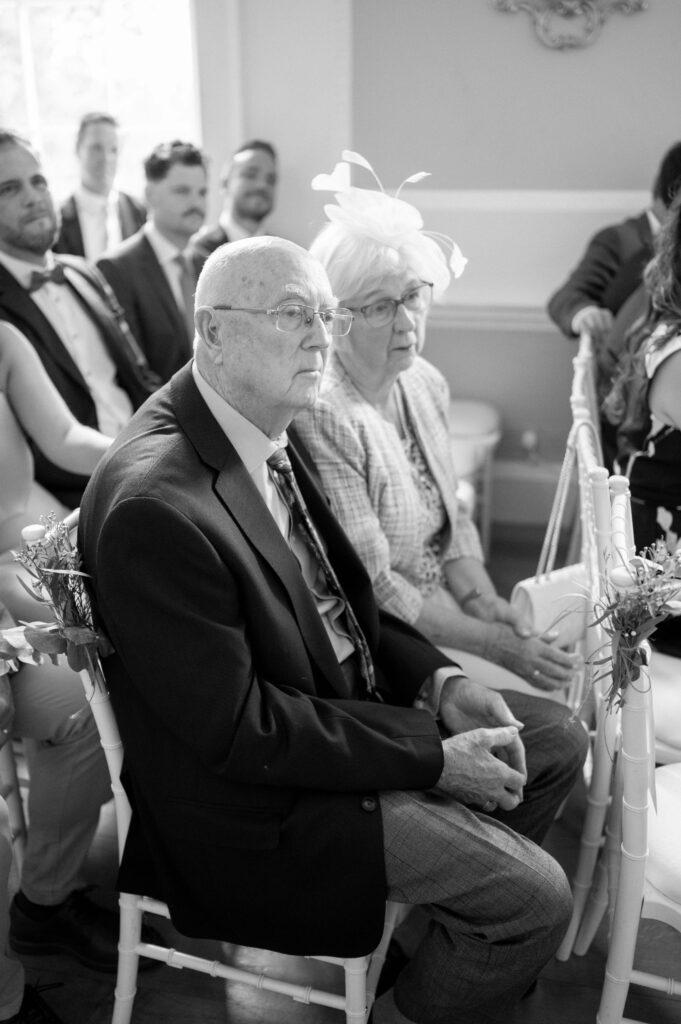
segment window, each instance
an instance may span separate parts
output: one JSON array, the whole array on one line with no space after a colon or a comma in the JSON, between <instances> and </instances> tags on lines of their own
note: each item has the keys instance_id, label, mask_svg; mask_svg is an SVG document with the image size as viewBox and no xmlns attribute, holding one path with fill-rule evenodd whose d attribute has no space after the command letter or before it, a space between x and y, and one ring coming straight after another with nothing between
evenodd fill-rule
<instances>
[{"instance_id":1,"label":"window","mask_svg":"<svg viewBox=\"0 0 681 1024\"><path fill-rule=\"evenodd\" d=\"M0 0L0 123L28 137L41 152L55 199L63 199L76 184L75 137L80 116L91 109L112 113L120 122L122 148L116 185L139 196L143 187L142 161L157 143L178 137L199 144L198 104L196 99L191 0Z\"/></svg>"}]
</instances>

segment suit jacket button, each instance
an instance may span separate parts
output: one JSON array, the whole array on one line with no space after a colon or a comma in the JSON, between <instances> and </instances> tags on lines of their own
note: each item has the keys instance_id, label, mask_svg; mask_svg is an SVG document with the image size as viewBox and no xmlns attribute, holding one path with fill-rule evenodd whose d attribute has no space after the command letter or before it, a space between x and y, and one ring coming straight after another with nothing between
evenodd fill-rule
<instances>
[{"instance_id":1,"label":"suit jacket button","mask_svg":"<svg viewBox=\"0 0 681 1024\"><path fill-rule=\"evenodd\" d=\"M369 812L374 812L378 806L378 802L376 798L370 797L366 797L362 798L361 802L361 806L364 811Z\"/></svg>"}]
</instances>

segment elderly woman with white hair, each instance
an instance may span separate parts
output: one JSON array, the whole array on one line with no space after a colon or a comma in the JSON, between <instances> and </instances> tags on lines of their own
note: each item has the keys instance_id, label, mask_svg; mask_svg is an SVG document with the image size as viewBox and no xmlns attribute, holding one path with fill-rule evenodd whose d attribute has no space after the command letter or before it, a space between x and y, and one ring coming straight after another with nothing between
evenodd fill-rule
<instances>
[{"instance_id":1,"label":"elderly woman with white hair","mask_svg":"<svg viewBox=\"0 0 681 1024\"><path fill-rule=\"evenodd\" d=\"M468 675L498 688L554 690L566 686L575 670L575 657L556 647L553 635L535 636L513 606L498 595L484 564L477 530L456 499L457 482L448 439L449 390L443 375L421 356L432 295L445 292L452 272L457 278L467 262L450 238L425 231L420 214L411 204L378 190L350 187L350 162L372 169L360 155L346 152L332 175L319 175L312 188L335 190L337 204L324 207L329 220L309 249L324 265L339 304L355 313L350 334L334 339L318 403L297 417L294 426L312 455L332 507L369 570L379 605L413 625L435 643L455 650L452 655ZM413 183L425 175L419 173L406 180Z\"/></svg>"}]
</instances>

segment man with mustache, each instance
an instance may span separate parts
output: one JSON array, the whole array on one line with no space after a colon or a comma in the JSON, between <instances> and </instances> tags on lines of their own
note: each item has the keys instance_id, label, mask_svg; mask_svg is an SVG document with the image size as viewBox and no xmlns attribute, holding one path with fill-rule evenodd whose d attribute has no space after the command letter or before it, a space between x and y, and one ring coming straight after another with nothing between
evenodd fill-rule
<instances>
[{"instance_id":1,"label":"man with mustache","mask_svg":"<svg viewBox=\"0 0 681 1024\"><path fill-rule=\"evenodd\" d=\"M201 262L187 248L190 238L202 224L206 210L207 182L206 160L201 150L190 143L175 140L157 145L144 163L146 182L145 197L148 208L148 220L139 231L100 259L96 264L108 280L123 308L130 326L152 369L165 381L190 358L194 338L193 298Z\"/></svg>"},{"instance_id":2,"label":"man with mustache","mask_svg":"<svg viewBox=\"0 0 681 1024\"><path fill-rule=\"evenodd\" d=\"M203 228L192 241L192 248L202 265L208 256L222 244L268 233L265 229L265 223L274 206L278 176L276 151L270 143L259 139L246 141L239 147L221 171L221 188L223 192L223 209L216 226Z\"/></svg>"}]
</instances>

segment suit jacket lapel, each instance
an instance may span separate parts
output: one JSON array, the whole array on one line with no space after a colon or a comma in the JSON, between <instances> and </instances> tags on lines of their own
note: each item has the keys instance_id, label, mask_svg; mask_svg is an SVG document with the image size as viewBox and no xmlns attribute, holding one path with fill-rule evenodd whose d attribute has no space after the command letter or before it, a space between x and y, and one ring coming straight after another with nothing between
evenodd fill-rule
<instances>
[{"instance_id":1,"label":"suit jacket lapel","mask_svg":"<svg viewBox=\"0 0 681 1024\"><path fill-rule=\"evenodd\" d=\"M118 200L118 217L121 229L121 237L123 240L135 234L138 226L133 214L132 204L128 198L124 193L119 193Z\"/></svg>"},{"instance_id":2,"label":"suit jacket lapel","mask_svg":"<svg viewBox=\"0 0 681 1024\"><path fill-rule=\"evenodd\" d=\"M87 392L88 388L80 372L54 327L28 293L4 267L0 265L0 304L13 313L15 326L20 330L23 323L30 325L33 343L36 349L43 348L48 351L52 359Z\"/></svg>"},{"instance_id":3,"label":"suit jacket lapel","mask_svg":"<svg viewBox=\"0 0 681 1024\"><path fill-rule=\"evenodd\" d=\"M147 238L143 236L140 241L139 252L143 278L150 291L157 293L161 310L166 312L172 324L173 331L178 337L187 338L187 327L181 315L174 295L163 270Z\"/></svg>"},{"instance_id":4,"label":"suit jacket lapel","mask_svg":"<svg viewBox=\"0 0 681 1024\"><path fill-rule=\"evenodd\" d=\"M274 524L268 509L232 445L226 438L198 393L188 365L176 374L172 382L173 401L179 421L203 460L217 471L215 492L249 543L266 561L286 589L308 653L328 683L339 695L348 696L348 688L310 592L305 583L294 555Z\"/></svg>"},{"instance_id":5,"label":"suit jacket lapel","mask_svg":"<svg viewBox=\"0 0 681 1024\"><path fill-rule=\"evenodd\" d=\"M65 202L61 210L62 220L62 233L61 237L65 247L64 251L74 254L84 256L84 242L76 204L74 196L70 196Z\"/></svg>"}]
</instances>

